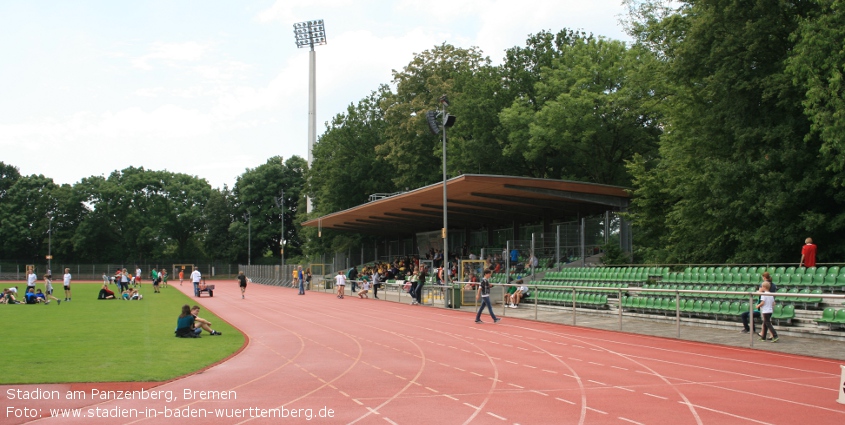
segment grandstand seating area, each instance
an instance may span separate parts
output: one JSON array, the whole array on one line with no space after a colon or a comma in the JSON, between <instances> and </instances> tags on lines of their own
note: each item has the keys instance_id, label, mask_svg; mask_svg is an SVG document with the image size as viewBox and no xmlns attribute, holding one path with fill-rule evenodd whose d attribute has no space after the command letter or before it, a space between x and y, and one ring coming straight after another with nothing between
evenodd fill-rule
<instances>
[{"instance_id":1,"label":"grandstand seating area","mask_svg":"<svg viewBox=\"0 0 845 425\"><path fill-rule=\"evenodd\" d=\"M796 296L792 297L779 297L772 318L778 325L789 324L794 320L796 309L817 310L823 303L822 294L842 289L845 284L845 269L840 277L839 266L814 268L757 266L747 267L688 267L681 271L672 271L666 267L578 267L566 268L561 271L547 271L541 279L531 283L539 286L536 294L537 302L541 304L571 306L573 301L573 289L554 288L557 286L573 286L575 291L575 303L577 307L609 308L608 299L616 299L621 292L622 296L618 303L624 311L643 314L674 315L677 309L683 316L703 319L737 321L742 313L749 311L749 292L755 292L761 280L760 274L767 271L771 274L780 294L820 295L817 297ZM823 318L815 321L835 329L845 325L845 310L837 311L826 309ZM505 283L505 275L494 276L494 282ZM639 288L650 290L640 292ZM638 294L633 296L629 290Z\"/></svg>"}]
</instances>

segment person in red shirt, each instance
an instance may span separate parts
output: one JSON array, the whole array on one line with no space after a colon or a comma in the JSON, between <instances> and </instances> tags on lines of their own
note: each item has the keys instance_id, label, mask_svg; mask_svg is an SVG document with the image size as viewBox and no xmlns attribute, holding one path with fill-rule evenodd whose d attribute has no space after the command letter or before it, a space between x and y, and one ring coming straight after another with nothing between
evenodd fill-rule
<instances>
[{"instance_id":1,"label":"person in red shirt","mask_svg":"<svg viewBox=\"0 0 845 425\"><path fill-rule=\"evenodd\" d=\"M799 266L814 267L816 263L816 258L817 246L813 242L812 238L808 238L805 240L805 244L802 248L802 252L801 259Z\"/></svg>"}]
</instances>

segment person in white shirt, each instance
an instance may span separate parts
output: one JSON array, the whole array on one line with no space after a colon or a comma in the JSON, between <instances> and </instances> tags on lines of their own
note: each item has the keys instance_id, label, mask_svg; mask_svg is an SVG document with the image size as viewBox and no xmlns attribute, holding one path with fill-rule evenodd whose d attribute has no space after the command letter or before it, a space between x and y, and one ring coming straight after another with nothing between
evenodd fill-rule
<instances>
[{"instance_id":1,"label":"person in white shirt","mask_svg":"<svg viewBox=\"0 0 845 425\"><path fill-rule=\"evenodd\" d=\"M195 295L196 296L200 295L199 294L199 284L201 280L202 276L199 270L195 268L192 272L191 275L191 279L194 287Z\"/></svg>"},{"instance_id":2,"label":"person in white shirt","mask_svg":"<svg viewBox=\"0 0 845 425\"><path fill-rule=\"evenodd\" d=\"M370 283L368 281L364 280L361 284L361 289L358 293L359 298L369 298L368 293Z\"/></svg>"},{"instance_id":3,"label":"person in white shirt","mask_svg":"<svg viewBox=\"0 0 845 425\"><path fill-rule=\"evenodd\" d=\"M65 297L65 301L71 301L71 291L70 286L72 277L70 273L70 269L65 267L65 272L63 276L63 283L66 299ZM107 277L104 273L104 278L108 279Z\"/></svg>"},{"instance_id":4,"label":"person in white shirt","mask_svg":"<svg viewBox=\"0 0 845 425\"><path fill-rule=\"evenodd\" d=\"M776 331L771 324L771 317L773 313L774 303L774 297L769 293L770 285L769 281L764 281L761 287L761 291L763 294L760 299L760 303L756 306L760 311L763 322L763 326L762 333L760 334L760 340L765 341L769 330L771 331L772 337L771 342L778 342L778 336Z\"/></svg>"},{"instance_id":5,"label":"person in white shirt","mask_svg":"<svg viewBox=\"0 0 845 425\"><path fill-rule=\"evenodd\" d=\"M346 278L342 271L337 271L339 272L335 278L337 287L337 299L343 299L344 297L345 286L346 282Z\"/></svg>"},{"instance_id":6,"label":"person in white shirt","mask_svg":"<svg viewBox=\"0 0 845 425\"><path fill-rule=\"evenodd\" d=\"M34 290L36 285L37 277L32 267L27 267L27 287L26 292L28 292L30 288L33 289L33 293L35 292Z\"/></svg>"},{"instance_id":7,"label":"person in white shirt","mask_svg":"<svg viewBox=\"0 0 845 425\"><path fill-rule=\"evenodd\" d=\"M142 269L139 267L137 267L136 270L135 279L135 283L139 285L141 284Z\"/></svg>"}]
</instances>

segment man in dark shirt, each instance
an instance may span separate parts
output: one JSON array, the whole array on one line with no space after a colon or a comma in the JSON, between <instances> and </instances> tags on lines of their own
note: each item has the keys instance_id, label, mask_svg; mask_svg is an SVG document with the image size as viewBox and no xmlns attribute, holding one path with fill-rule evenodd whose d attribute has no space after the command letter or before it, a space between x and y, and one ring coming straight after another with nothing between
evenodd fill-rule
<instances>
[{"instance_id":1,"label":"man in dark shirt","mask_svg":"<svg viewBox=\"0 0 845 425\"><path fill-rule=\"evenodd\" d=\"M484 273L484 278L481 280L476 293L476 301L480 298L481 302L476 318L475 323L485 323L481 321L481 314L486 304L491 317L494 321L494 323L498 322L502 319L496 317L493 312L490 297L490 288L491 286L489 280L492 274L491 270L486 269Z\"/></svg>"}]
</instances>

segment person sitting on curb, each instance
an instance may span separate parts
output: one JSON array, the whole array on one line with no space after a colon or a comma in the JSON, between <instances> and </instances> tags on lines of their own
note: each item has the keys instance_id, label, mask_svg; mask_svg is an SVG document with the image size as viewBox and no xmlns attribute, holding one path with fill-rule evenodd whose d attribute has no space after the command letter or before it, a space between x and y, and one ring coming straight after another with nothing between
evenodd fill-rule
<instances>
[{"instance_id":1,"label":"person sitting on curb","mask_svg":"<svg viewBox=\"0 0 845 425\"><path fill-rule=\"evenodd\" d=\"M219 336L223 334L211 328L211 322L205 319L198 317L200 307L194 304L190 311L191 315L194 317L194 321L193 326L198 329L205 330L212 336Z\"/></svg>"}]
</instances>

